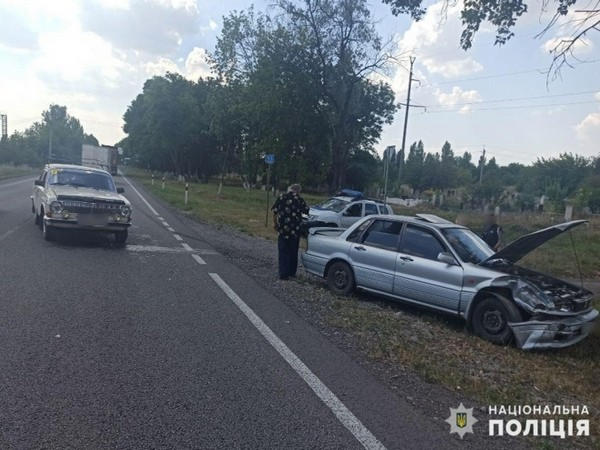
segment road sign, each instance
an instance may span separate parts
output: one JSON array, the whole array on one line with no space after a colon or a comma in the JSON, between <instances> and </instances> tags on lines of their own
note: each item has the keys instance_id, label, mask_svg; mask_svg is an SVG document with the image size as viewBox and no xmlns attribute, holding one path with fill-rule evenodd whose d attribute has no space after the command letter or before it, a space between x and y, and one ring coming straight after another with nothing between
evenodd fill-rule
<instances>
[{"instance_id":1,"label":"road sign","mask_svg":"<svg viewBox=\"0 0 600 450\"><path fill-rule=\"evenodd\" d=\"M264 158L266 164L267 164L271 165L275 163L275 155L273 154L266 154Z\"/></svg>"}]
</instances>

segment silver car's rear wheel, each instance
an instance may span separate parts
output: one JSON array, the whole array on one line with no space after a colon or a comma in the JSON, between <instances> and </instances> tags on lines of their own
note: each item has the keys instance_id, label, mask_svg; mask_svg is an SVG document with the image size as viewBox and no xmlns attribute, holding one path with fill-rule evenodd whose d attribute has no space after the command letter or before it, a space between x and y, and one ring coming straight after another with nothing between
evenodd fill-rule
<instances>
[{"instance_id":1,"label":"silver car's rear wheel","mask_svg":"<svg viewBox=\"0 0 600 450\"><path fill-rule=\"evenodd\" d=\"M355 282L352 270L348 264L341 261L339 261L332 264L327 273L327 280L329 288L335 293L341 295L348 295L353 291Z\"/></svg>"},{"instance_id":2,"label":"silver car's rear wheel","mask_svg":"<svg viewBox=\"0 0 600 450\"><path fill-rule=\"evenodd\" d=\"M508 322L519 322L523 320L520 312L516 306L509 300L499 295L490 294L490 296L483 299L475 306L471 320L472 326L475 334L493 343L503 345L507 344L512 340L513 334Z\"/></svg>"}]
</instances>

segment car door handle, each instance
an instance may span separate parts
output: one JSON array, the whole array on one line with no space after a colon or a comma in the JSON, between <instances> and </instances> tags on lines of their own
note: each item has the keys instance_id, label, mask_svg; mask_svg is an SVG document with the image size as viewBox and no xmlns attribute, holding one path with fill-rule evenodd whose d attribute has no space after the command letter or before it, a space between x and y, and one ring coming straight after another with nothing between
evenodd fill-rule
<instances>
[{"instance_id":1,"label":"car door handle","mask_svg":"<svg viewBox=\"0 0 600 450\"><path fill-rule=\"evenodd\" d=\"M399 258L403 260L403 261L412 262L413 260L412 258L405 256Z\"/></svg>"},{"instance_id":2,"label":"car door handle","mask_svg":"<svg viewBox=\"0 0 600 450\"><path fill-rule=\"evenodd\" d=\"M360 251L366 251L366 248L362 246L355 246L354 248Z\"/></svg>"}]
</instances>

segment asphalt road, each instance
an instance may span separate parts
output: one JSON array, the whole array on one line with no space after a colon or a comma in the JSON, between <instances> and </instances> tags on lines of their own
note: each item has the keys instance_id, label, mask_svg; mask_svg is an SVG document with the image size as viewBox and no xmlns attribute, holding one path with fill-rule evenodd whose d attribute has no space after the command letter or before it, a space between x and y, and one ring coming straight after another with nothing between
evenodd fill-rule
<instances>
[{"instance_id":1,"label":"asphalt road","mask_svg":"<svg viewBox=\"0 0 600 450\"><path fill-rule=\"evenodd\" d=\"M45 242L34 223L29 200L32 177L0 182L0 449L13 448L378 448L455 448L474 445L449 435L447 424L424 415L390 391L345 354L213 249L175 214L137 186L148 205L123 178L117 180L134 206L134 221L127 247L116 246L111 237L62 233L56 242Z\"/></svg>"}]
</instances>

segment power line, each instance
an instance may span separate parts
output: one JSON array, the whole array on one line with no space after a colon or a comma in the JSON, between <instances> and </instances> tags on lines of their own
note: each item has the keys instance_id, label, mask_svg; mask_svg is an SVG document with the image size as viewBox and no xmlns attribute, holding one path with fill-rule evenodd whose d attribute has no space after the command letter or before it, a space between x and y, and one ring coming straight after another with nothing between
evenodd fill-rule
<instances>
[{"instance_id":1,"label":"power line","mask_svg":"<svg viewBox=\"0 0 600 450\"><path fill-rule=\"evenodd\" d=\"M467 102L455 103L451 105L444 105L440 103L433 105L428 105L427 108L446 107L450 107L468 105L491 103L499 103L516 101L529 100L536 100L541 99L562 97L595 94L600 92L600 88L594 90L577 92L558 94L544 95L540 96L518 97L501 99L497 99L476 101Z\"/></svg>"},{"instance_id":2,"label":"power line","mask_svg":"<svg viewBox=\"0 0 600 450\"><path fill-rule=\"evenodd\" d=\"M505 106L485 108L480 108L470 109L469 112L483 111L506 110L510 110L531 108L535 108L557 106L566 106L586 104L599 104L600 101L596 100L590 101L584 101L564 103L554 103L531 105ZM457 109L447 110L428 111L429 114L458 112L462 110L462 108Z\"/></svg>"}]
</instances>

